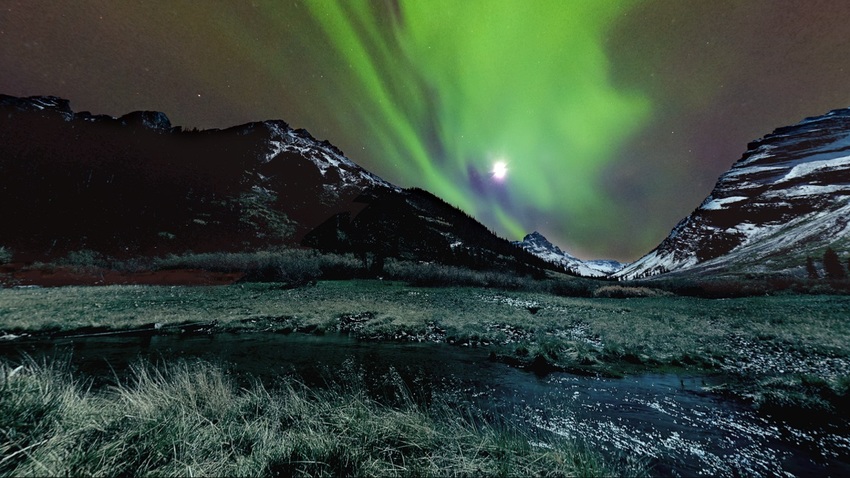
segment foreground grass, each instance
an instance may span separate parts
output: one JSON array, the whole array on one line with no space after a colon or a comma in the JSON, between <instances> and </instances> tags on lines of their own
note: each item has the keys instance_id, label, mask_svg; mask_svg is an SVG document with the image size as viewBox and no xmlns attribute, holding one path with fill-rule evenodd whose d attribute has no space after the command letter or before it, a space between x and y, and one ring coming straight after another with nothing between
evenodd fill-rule
<instances>
[{"instance_id":1,"label":"foreground grass","mask_svg":"<svg viewBox=\"0 0 850 478\"><path fill-rule=\"evenodd\" d=\"M842 413L850 410L850 296L781 296L728 299L705 299L677 296L620 299L559 297L550 294L477 288L415 288L396 282L358 280L350 281L321 281L315 286L287 290L274 283L208 287L115 286L36 289L0 289L0 334L76 333L95 326L107 330L125 330L156 323L165 326L190 322L213 322L212 331L323 332L340 331L373 340L431 340L470 346L488 346L498 358L521 365L609 375L665 371L719 375L722 384L716 390L752 400L757 406L824 409Z\"/></svg>"},{"instance_id":2,"label":"foreground grass","mask_svg":"<svg viewBox=\"0 0 850 478\"><path fill-rule=\"evenodd\" d=\"M16 367L8 363L0 364L0 476L156 475L181 476L353 476L471 476L490 475L617 476L643 474L635 466L611 467L597 456L572 443L551 437L532 437L508 426L483 424L461 412L434 403L426 408L415 403L407 389L398 381L392 399L381 402L369 396L361 381L351 376L326 390L310 390L288 378L272 391L259 383L241 389L224 368L204 362L181 362L158 368L148 364L137 365L130 379L105 390L93 391L73 377L65 366L28 364Z\"/></svg>"}]
</instances>

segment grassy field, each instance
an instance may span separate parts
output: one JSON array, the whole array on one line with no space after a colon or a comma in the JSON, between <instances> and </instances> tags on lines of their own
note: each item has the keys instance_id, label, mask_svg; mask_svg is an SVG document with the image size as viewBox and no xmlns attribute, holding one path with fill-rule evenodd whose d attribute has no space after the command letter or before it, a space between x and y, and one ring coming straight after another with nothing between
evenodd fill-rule
<instances>
[{"instance_id":1,"label":"grassy field","mask_svg":"<svg viewBox=\"0 0 850 478\"><path fill-rule=\"evenodd\" d=\"M639 466L627 462L612 466L578 444L551 436L531 436L506 426L490 425L434 402L427 407L417 404L399 379L394 399L380 401L371 396L354 374L339 376L339 382L327 389L311 390L290 379L271 390L259 383L247 388L237 386L227 369L204 362L178 362L163 369L140 363L129 381L94 392L61 367L29 364L14 368L6 364L0 365L0 476L428 476L634 476L645 474Z\"/></svg>"},{"instance_id":2,"label":"grassy field","mask_svg":"<svg viewBox=\"0 0 850 478\"><path fill-rule=\"evenodd\" d=\"M728 392L766 407L847 410L850 375L850 296L803 296L789 295L727 299L704 299L673 296L625 299L569 298L540 293L474 288L419 288L392 281L356 280L352 281L320 281L317 285L285 290L275 283L254 283L209 287L124 286L0 289L0 335L56 335L156 327L161 332L182 328L177 324L204 323L207 331L349 333L366 340L437 341L463 346L489 347L495 359L541 371L558 370L609 375L661 371L711 374L720 377L719 392Z\"/></svg>"}]
</instances>

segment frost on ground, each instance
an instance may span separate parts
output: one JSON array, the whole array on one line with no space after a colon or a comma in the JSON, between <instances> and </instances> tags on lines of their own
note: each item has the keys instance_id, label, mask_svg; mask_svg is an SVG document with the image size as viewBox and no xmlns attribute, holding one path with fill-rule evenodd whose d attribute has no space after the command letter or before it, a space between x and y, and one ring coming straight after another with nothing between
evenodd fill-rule
<instances>
[{"instance_id":1,"label":"frost on ground","mask_svg":"<svg viewBox=\"0 0 850 478\"><path fill-rule=\"evenodd\" d=\"M805 353L793 349L781 348L776 345L750 340L738 334L728 334L727 343L732 350L731 358L726 360L720 367L725 371L739 374L756 375L815 375L825 379L850 375L850 360L846 357L831 357L809 352Z\"/></svg>"},{"instance_id":2,"label":"frost on ground","mask_svg":"<svg viewBox=\"0 0 850 478\"><path fill-rule=\"evenodd\" d=\"M812 470L810 461L799 457L798 448L804 448L825 460L850 455L850 439L834 430L804 430L786 423L771 421L741 406L721 406L692 390L680 388L677 383L665 383L663 377L649 377L617 380L597 379L590 385L578 379L564 376L553 376L548 380L562 389L558 400L552 400L547 406L527 405L522 412L527 421L537 428L569 438L580 438L590 440L590 445L613 456L626 455L648 460L658 474L677 476L795 476L802 470Z\"/></svg>"},{"instance_id":3,"label":"frost on ground","mask_svg":"<svg viewBox=\"0 0 850 478\"><path fill-rule=\"evenodd\" d=\"M594 334L587 323L565 317L563 328L553 331L548 331L544 334L561 339L584 343L598 349L602 349L604 344L598 335ZM562 307L558 307L542 304L538 301L513 298L501 295L486 295L480 294L476 298L485 302L499 304L520 309L525 309L532 314L537 314L541 309L565 315L569 314L568 310ZM532 333L524 329L506 324L498 324L492 323L484 325L487 330L498 330L505 333L507 338L502 345L523 341L533 344L537 343Z\"/></svg>"}]
</instances>

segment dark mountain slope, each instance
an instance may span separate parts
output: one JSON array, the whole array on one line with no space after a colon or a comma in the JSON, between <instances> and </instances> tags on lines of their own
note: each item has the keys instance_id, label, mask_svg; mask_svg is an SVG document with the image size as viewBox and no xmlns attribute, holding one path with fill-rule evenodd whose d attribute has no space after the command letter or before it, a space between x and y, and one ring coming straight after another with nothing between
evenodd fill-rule
<instances>
[{"instance_id":1,"label":"dark mountain slope","mask_svg":"<svg viewBox=\"0 0 850 478\"><path fill-rule=\"evenodd\" d=\"M49 259L86 248L119 258L210 251L240 251L305 245L325 250L369 254L380 260L390 257L519 270L547 265L494 235L474 219L422 190L401 190L349 161L338 149L280 121L255 122L222 130L185 131L173 126L162 112L136 112L118 118L71 111L68 100L52 97L17 98L0 95L0 244L31 260Z\"/></svg>"},{"instance_id":2,"label":"dark mountain slope","mask_svg":"<svg viewBox=\"0 0 850 478\"><path fill-rule=\"evenodd\" d=\"M331 252L352 251L371 254L379 261L383 258L390 257L456 265L478 269L497 269L520 273L529 273L539 269L553 269L553 266L530 254L506 240L496 236L484 226L464 213L424 190L414 188L401 191L379 192L378 198L360 198L368 205L355 217L348 213L335 215L305 237L303 244L318 249Z\"/></svg>"}]
</instances>

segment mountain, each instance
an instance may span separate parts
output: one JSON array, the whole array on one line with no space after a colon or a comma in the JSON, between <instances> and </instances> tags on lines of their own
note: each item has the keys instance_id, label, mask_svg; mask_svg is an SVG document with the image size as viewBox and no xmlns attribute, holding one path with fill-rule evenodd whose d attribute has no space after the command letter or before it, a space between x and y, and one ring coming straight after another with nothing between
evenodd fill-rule
<instances>
[{"instance_id":1,"label":"mountain","mask_svg":"<svg viewBox=\"0 0 850 478\"><path fill-rule=\"evenodd\" d=\"M625 265L613 260L597 260L585 261L577 258L563 251L545 238L541 233L535 231L530 234L526 235L522 241L514 242L514 244L524 249L545 261L556 265L571 274L586 277L593 277L597 278L606 277L622 269Z\"/></svg>"},{"instance_id":2,"label":"mountain","mask_svg":"<svg viewBox=\"0 0 850 478\"><path fill-rule=\"evenodd\" d=\"M185 132L173 127L162 112L138 111L118 118L71 111L68 100L52 97L17 98L0 95L0 205L0 217L5 225L0 241L16 250L51 255L71 250L90 249L117 255L152 254L181 250L210 251L293 244L328 216L343 210L363 209L353 201L367 190L399 191L389 184L346 159L338 149L280 121L251 123L223 130Z\"/></svg>"},{"instance_id":3,"label":"mountain","mask_svg":"<svg viewBox=\"0 0 850 478\"><path fill-rule=\"evenodd\" d=\"M118 117L71 111L69 100L53 97L17 98L0 94L0 245L15 251L16 257L31 261L55 259L73 251L92 250L117 258L166 255L172 253L253 250L308 246L323 250L371 255L381 261L387 257L527 271L549 266L494 234L472 218L423 190L396 187L350 161L339 149L281 121L255 122L224 129L182 131L161 112L141 111Z\"/></svg>"},{"instance_id":4,"label":"mountain","mask_svg":"<svg viewBox=\"0 0 850 478\"><path fill-rule=\"evenodd\" d=\"M676 225L668 237L650 253L615 274L617 279L639 279L670 272L689 274L756 273L803 275L807 256L820 257L828 246L838 251L846 251L850 242L850 127L850 109L840 109L822 116L807 118L796 125L782 128L748 145L748 150L718 181L712 192L695 211Z\"/></svg>"}]
</instances>

